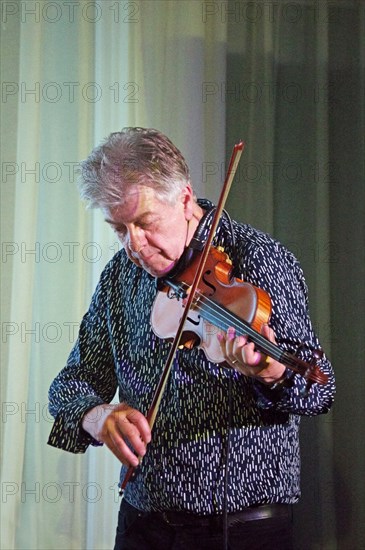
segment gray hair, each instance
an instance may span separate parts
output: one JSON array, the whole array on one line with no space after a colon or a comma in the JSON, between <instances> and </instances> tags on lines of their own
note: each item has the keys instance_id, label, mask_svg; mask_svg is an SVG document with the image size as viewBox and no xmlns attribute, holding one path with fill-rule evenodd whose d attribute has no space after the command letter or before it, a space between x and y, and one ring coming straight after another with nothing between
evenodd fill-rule
<instances>
[{"instance_id":1,"label":"gray hair","mask_svg":"<svg viewBox=\"0 0 365 550\"><path fill-rule=\"evenodd\" d=\"M100 145L93 150L87 159L81 162L81 176L79 182L79 188L81 197L88 202L88 206L92 208L97 207L101 208L117 206L123 202L123 192L129 187L137 185L144 185L154 189L157 197L161 200L171 204L175 203L184 187L190 182L190 176L189 169L184 158L178 148L162 133L154 129L148 129L136 127L127 127L118 132L113 133Z\"/></svg>"}]
</instances>

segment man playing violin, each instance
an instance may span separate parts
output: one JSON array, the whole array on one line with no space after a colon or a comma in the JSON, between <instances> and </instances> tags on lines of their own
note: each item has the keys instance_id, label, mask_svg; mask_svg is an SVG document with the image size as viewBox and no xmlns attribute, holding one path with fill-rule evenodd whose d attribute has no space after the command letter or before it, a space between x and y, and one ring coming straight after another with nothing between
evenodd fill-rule
<instances>
[{"instance_id":1,"label":"man playing violin","mask_svg":"<svg viewBox=\"0 0 365 550\"><path fill-rule=\"evenodd\" d=\"M104 269L90 306L80 325L79 337L65 366L50 387L50 411L56 419L48 441L51 445L76 453L85 452L89 445L105 444L122 464L121 483L132 466L136 470L124 489L114 550L135 549L231 548L236 549L292 548L291 506L300 498L299 420L301 415L315 415L327 412L332 404L335 388L332 368L324 353L317 363L327 382L309 384L303 376L280 361L262 352L253 341L231 327L216 334L223 362L211 363L200 346L177 349L152 430L146 417L172 343L157 336L151 323L151 314L161 280L172 278L188 264L194 241L203 245L209 230L211 202L195 197L186 163L180 152L165 135L153 129L128 128L113 134L82 163L81 196L93 207L100 208L123 246ZM234 275L266 291L270 296L272 307L270 322L262 326L261 335L276 346L309 362L320 347L308 315L306 286L299 263L281 244L262 232L222 216L213 241L213 246L223 246L232 261ZM118 389L120 404L109 404Z\"/></svg>"}]
</instances>

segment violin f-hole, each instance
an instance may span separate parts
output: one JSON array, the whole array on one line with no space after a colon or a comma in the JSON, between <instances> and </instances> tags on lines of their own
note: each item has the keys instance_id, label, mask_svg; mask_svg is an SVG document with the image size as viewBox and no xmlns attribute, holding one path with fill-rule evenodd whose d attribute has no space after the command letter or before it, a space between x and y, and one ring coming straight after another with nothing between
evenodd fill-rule
<instances>
[{"instance_id":1,"label":"violin f-hole","mask_svg":"<svg viewBox=\"0 0 365 550\"><path fill-rule=\"evenodd\" d=\"M212 271L210 270L206 270L208 271L205 271L202 277L202 281L204 282L207 287L212 289L212 292L208 295L207 293L207 296L214 296L214 295L216 292L216 288L206 277L206 276L211 275Z\"/></svg>"}]
</instances>

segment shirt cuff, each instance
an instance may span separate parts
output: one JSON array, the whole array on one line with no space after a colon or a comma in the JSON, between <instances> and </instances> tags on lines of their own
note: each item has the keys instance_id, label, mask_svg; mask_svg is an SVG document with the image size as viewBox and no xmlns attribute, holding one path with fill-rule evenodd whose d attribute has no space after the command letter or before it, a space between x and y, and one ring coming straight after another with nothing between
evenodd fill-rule
<instances>
[{"instance_id":1,"label":"shirt cuff","mask_svg":"<svg viewBox=\"0 0 365 550\"><path fill-rule=\"evenodd\" d=\"M100 446L103 444L96 440L82 428L81 422L85 413L96 406L105 403L102 399L93 395L80 397L76 400L69 403L61 409L57 415L48 440L49 445L74 453L84 453L90 444L94 446Z\"/></svg>"},{"instance_id":2,"label":"shirt cuff","mask_svg":"<svg viewBox=\"0 0 365 550\"><path fill-rule=\"evenodd\" d=\"M262 408L269 408L275 404L282 399L282 398L294 384L294 379L295 373L290 369L286 367L284 374L279 381L274 383L270 385L264 384L256 379L254 382L254 388L256 392L258 399L258 405Z\"/></svg>"}]
</instances>

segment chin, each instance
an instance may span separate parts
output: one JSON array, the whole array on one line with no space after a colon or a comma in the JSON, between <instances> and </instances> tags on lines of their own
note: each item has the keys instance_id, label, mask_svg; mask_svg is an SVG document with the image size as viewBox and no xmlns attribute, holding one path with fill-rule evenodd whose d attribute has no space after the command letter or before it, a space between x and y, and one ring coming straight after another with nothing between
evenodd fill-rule
<instances>
[{"instance_id":1,"label":"chin","mask_svg":"<svg viewBox=\"0 0 365 550\"><path fill-rule=\"evenodd\" d=\"M155 268L147 266L144 267L145 270L153 276L157 277L158 278L162 277L166 275L172 270L175 265L176 262L173 262L167 266L163 268Z\"/></svg>"},{"instance_id":2,"label":"chin","mask_svg":"<svg viewBox=\"0 0 365 550\"><path fill-rule=\"evenodd\" d=\"M167 267L160 271L159 277L167 274L171 271L172 271L176 264L176 261L172 261Z\"/></svg>"}]
</instances>

